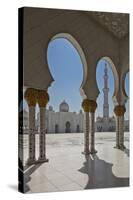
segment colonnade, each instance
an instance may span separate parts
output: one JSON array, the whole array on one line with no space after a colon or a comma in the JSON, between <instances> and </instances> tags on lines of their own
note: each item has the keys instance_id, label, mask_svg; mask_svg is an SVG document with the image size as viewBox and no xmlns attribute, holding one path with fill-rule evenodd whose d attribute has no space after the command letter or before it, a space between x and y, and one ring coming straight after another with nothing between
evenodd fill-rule
<instances>
[{"instance_id":1,"label":"colonnade","mask_svg":"<svg viewBox=\"0 0 133 200\"><path fill-rule=\"evenodd\" d=\"M29 142L28 149L28 156L27 165L35 164L36 163L47 162L48 160L46 157L46 137L45 120L45 109L47 104L49 100L49 96L47 92L47 91L32 89L34 88L28 88L25 93L25 98L28 104L29 110L29 127L28 144ZM39 157L37 160L35 154L36 149L35 140L35 107L38 102L40 113L40 123L39 142Z\"/></svg>"},{"instance_id":2,"label":"colonnade","mask_svg":"<svg viewBox=\"0 0 133 200\"><path fill-rule=\"evenodd\" d=\"M46 157L46 137L45 118L45 114L46 106L49 100L49 96L47 92L48 91L34 89L32 88L28 88L25 93L25 95L24 95L29 107L29 127L28 144L29 142L28 149L28 156L27 165L35 164L36 163L47 162L48 160ZM97 105L96 101L87 99L83 99L82 105L85 115L85 124L84 129L85 127L84 134L84 152L82 153L86 154L84 155L97 153L97 151L95 148L95 113L97 106ZM116 145L115 147L119 149L125 149L124 142L124 114L126 110L124 105L118 105L114 108L114 112L116 116ZM35 107L38 102L40 113L40 122L39 143L39 157L37 160L35 154L36 150L35 139L36 141L35 134Z\"/></svg>"},{"instance_id":3,"label":"colonnade","mask_svg":"<svg viewBox=\"0 0 133 200\"><path fill-rule=\"evenodd\" d=\"M83 99L82 106L83 107L85 114L85 119L84 136L84 151L83 153L87 155L88 154L92 154L97 153L96 149L95 148L95 111L97 107L97 105L96 101L87 99L85 99L84 101ZM125 149L124 142L124 114L126 110L124 105L118 105L114 108L114 112L116 116L116 144L115 148L117 148L123 150Z\"/></svg>"}]
</instances>

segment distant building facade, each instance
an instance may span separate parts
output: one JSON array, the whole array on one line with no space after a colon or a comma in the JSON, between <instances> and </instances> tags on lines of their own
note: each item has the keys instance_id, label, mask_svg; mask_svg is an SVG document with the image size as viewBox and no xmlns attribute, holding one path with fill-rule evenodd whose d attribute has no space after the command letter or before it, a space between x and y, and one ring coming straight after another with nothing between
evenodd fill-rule
<instances>
[{"instance_id":1,"label":"distant building facade","mask_svg":"<svg viewBox=\"0 0 133 200\"><path fill-rule=\"evenodd\" d=\"M59 106L59 111L57 112L54 111L52 106L49 106L49 109L46 110L46 116L45 121L46 131L49 133L72 133L83 132L83 125L84 119L83 121L84 115L80 109L80 112L78 113L74 112L70 112L69 110L69 106L66 101L63 101ZM38 112L37 123L39 126L39 114Z\"/></svg>"}]
</instances>

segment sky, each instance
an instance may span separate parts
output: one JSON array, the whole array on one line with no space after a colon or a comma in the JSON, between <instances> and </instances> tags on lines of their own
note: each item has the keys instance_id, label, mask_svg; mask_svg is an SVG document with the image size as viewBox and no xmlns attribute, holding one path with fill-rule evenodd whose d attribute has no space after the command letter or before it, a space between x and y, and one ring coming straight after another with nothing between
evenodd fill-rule
<instances>
[{"instance_id":1,"label":"sky","mask_svg":"<svg viewBox=\"0 0 133 200\"><path fill-rule=\"evenodd\" d=\"M74 46L66 39L60 38L61 39L58 38L50 42L48 46L47 55L48 65L51 73L55 81L52 83L51 87L49 87L48 91L50 98L49 105L47 106L52 105L55 111L59 111L59 105L64 99L69 105L69 107L70 111L75 112L73 111L79 112L79 110L83 108L81 108L82 98L80 94L79 89L83 79L83 68L80 56ZM103 94L102 90L104 85L103 78L105 62L105 60L100 60L97 65L96 76L98 87L100 91L100 93L97 99L97 102L98 106L96 112L96 116L103 116L103 107L100 105L103 105ZM113 110L113 105L112 96L114 92L114 81L113 74L111 68L107 62L108 70L108 75L109 77L108 81L109 91L109 110L110 116L114 115ZM128 73L125 79L125 89L128 96L129 94L129 73ZM128 113L129 99L126 104L127 112L126 110L125 116L126 120L128 117ZM24 103L24 107L27 108L26 103Z\"/></svg>"}]
</instances>

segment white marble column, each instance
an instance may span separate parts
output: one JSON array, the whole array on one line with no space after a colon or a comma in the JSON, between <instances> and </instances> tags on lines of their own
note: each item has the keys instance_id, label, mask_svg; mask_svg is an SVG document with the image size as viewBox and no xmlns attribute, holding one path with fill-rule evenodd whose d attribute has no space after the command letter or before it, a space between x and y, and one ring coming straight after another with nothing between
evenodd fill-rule
<instances>
[{"instance_id":1,"label":"white marble column","mask_svg":"<svg viewBox=\"0 0 133 200\"><path fill-rule=\"evenodd\" d=\"M120 148L119 143L119 117L116 116L116 144L115 148L119 148L118 149Z\"/></svg>"},{"instance_id":2,"label":"white marble column","mask_svg":"<svg viewBox=\"0 0 133 200\"><path fill-rule=\"evenodd\" d=\"M119 141L120 149L125 149L124 142L124 116L125 115L119 117L119 134L120 132L119 137Z\"/></svg>"},{"instance_id":3,"label":"white marble column","mask_svg":"<svg viewBox=\"0 0 133 200\"><path fill-rule=\"evenodd\" d=\"M89 112L85 112L85 125L84 129L85 127L84 134L84 154L89 154Z\"/></svg>"},{"instance_id":4,"label":"white marble column","mask_svg":"<svg viewBox=\"0 0 133 200\"><path fill-rule=\"evenodd\" d=\"M40 127L39 142L39 157L38 161L44 162L48 161L46 158L46 135L45 120L45 107L40 107Z\"/></svg>"},{"instance_id":5,"label":"white marble column","mask_svg":"<svg viewBox=\"0 0 133 200\"><path fill-rule=\"evenodd\" d=\"M114 111L116 115L116 144L115 148L117 148L123 150L125 149L124 142L124 116L125 110L126 112L125 106L121 105L117 105L114 110Z\"/></svg>"},{"instance_id":6,"label":"white marble column","mask_svg":"<svg viewBox=\"0 0 133 200\"><path fill-rule=\"evenodd\" d=\"M38 90L38 102L40 110L40 126L39 141L39 157L37 162L48 162L48 159L46 157L46 134L45 119L45 114L46 104L48 103L49 99L48 93L46 91Z\"/></svg>"},{"instance_id":7,"label":"white marble column","mask_svg":"<svg viewBox=\"0 0 133 200\"><path fill-rule=\"evenodd\" d=\"M84 153L87 154L92 153L96 153L97 151L95 149L95 123L94 119L95 115L95 112L97 105L96 101L87 99L86 99L82 102L82 106L84 110L85 114L85 131L84 135L85 133L84 146Z\"/></svg>"},{"instance_id":8,"label":"white marble column","mask_svg":"<svg viewBox=\"0 0 133 200\"><path fill-rule=\"evenodd\" d=\"M90 152L91 154L96 153L98 152L95 150L95 113L94 112L90 112Z\"/></svg>"},{"instance_id":9,"label":"white marble column","mask_svg":"<svg viewBox=\"0 0 133 200\"><path fill-rule=\"evenodd\" d=\"M34 106L30 106L29 109L29 158L27 163L30 164L34 164L36 160L35 157L35 108Z\"/></svg>"},{"instance_id":10,"label":"white marble column","mask_svg":"<svg viewBox=\"0 0 133 200\"><path fill-rule=\"evenodd\" d=\"M28 156L27 165L30 165L35 163L36 162L35 153L35 114L36 98L36 90L32 88L28 88L25 93L25 98L28 104L29 108L29 132L28 145L29 143L28 148Z\"/></svg>"},{"instance_id":11,"label":"white marble column","mask_svg":"<svg viewBox=\"0 0 133 200\"><path fill-rule=\"evenodd\" d=\"M88 107L89 109L88 105L88 101L90 100L86 99L84 101L83 99L82 106L84 110L84 121L85 119L84 124L84 149L83 154L87 155L88 153L89 155L89 136L90 138L89 131L89 111Z\"/></svg>"}]
</instances>

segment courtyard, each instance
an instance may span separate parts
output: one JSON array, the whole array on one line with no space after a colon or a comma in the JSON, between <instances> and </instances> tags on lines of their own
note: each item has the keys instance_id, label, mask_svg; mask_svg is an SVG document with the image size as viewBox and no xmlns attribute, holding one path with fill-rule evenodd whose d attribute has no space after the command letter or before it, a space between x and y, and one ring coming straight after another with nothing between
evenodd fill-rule
<instances>
[{"instance_id":1,"label":"courtyard","mask_svg":"<svg viewBox=\"0 0 133 200\"><path fill-rule=\"evenodd\" d=\"M50 162L40 164L32 165L29 168L25 169L25 192L29 193L34 192L52 192L61 191L80 190L97 188L120 187L129 185L129 134L127 131L125 134L125 144L126 148L124 151L114 148L116 141L116 132L96 132L95 137L95 146L98 154L91 154L87 156L82 154L84 147L84 133L58 134L46 134L46 155ZM28 157L28 135L24 135L23 149L24 159L24 165L26 165L26 161ZM36 160L39 156L39 138L36 134ZM19 146L22 148L22 145Z\"/></svg>"}]
</instances>

